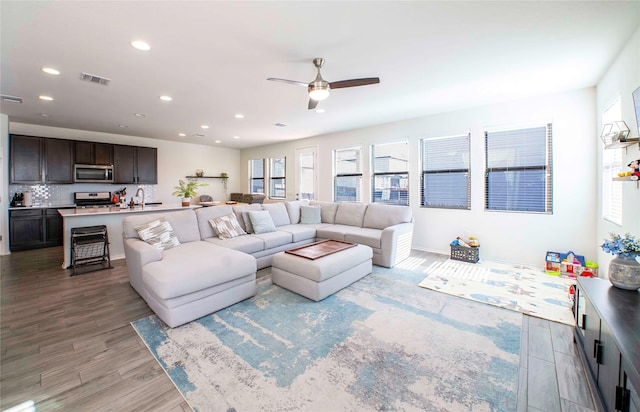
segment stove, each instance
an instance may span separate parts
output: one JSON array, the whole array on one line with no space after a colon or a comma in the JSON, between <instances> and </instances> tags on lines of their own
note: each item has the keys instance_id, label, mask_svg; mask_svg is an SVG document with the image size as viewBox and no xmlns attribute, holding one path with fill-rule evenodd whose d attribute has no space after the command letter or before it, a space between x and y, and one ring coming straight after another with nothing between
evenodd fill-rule
<instances>
[{"instance_id":1,"label":"stove","mask_svg":"<svg viewBox=\"0 0 640 412\"><path fill-rule=\"evenodd\" d=\"M77 208L92 208L101 207L105 208L114 206L116 204L112 200L111 192L74 192L74 202Z\"/></svg>"}]
</instances>

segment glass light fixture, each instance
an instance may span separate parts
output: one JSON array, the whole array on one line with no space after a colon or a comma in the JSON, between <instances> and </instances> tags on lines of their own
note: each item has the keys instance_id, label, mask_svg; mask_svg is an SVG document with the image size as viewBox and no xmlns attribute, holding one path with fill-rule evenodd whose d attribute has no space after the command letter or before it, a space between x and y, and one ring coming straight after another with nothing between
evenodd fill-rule
<instances>
[{"instance_id":1,"label":"glass light fixture","mask_svg":"<svg viewBox=\"0 0 640 412\"><path fill-rule=\"evenodd\" d=\"M330 93L330 88L329 90L328 84L326 87L322 86L310 88L309 95L310 98L317 101L321 101L324 100L329 97Z\"/></svg>"}]
</instances>

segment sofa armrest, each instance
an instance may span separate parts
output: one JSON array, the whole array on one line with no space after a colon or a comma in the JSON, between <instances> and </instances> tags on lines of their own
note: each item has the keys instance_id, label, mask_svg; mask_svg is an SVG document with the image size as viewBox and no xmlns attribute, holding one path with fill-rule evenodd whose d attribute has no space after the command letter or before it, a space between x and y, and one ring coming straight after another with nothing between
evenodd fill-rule
<instances>
[{"instance_id":1,"label":"sofa armrest","mask_svg":"<svg viewBox=\"0 0 640 412\"><path fill-rule=\"evenodd\" d=\"M400 223L383 229L381 236L381 248L382 252L381 261L377 264L387 267L393 267L397 263L407 258L411 252L414 223Z\"/></svg>"},{"instance_id":2,"label":"sofa armrest","mask_svg":"<svg viewBox=\"0 0 640 412\"><path fill-rule=\"evenodd\" d=\"M155 247L137 238L125 238L123 241L124 248L130 283L135 290L146 300L146 297L144 287L142 280L142 270L143 266L154 261L158 261L162 259L162 252Z\"/></svg>"}]
</instances>

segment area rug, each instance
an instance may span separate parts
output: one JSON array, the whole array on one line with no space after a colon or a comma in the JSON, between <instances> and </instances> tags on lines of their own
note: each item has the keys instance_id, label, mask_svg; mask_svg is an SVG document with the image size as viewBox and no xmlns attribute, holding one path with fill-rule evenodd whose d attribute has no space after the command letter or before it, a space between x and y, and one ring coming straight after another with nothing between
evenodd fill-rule
<instances>
[{"instance_id":1,"label":"area rug","mask_svg":"<svg viewBox=\"0 0 640 412\"><path fill-rule=\"evenodd\" d=\"M540 269L481 260L476 264L458 261L450 260L433 264L425 270L427 277L419 283L419 286L452 295L520 312L532 316L566 324L573 325L574 321L569 294L569 286L576 283L574 278L550 276Z\"/></svg>"},{"instance_id":2,"label":"area rug","mask_svg":"<svg viewBox=\"0 0 640 412\"><path fill-rule=\"evenodd\" d=\"M272 284L270 275L258 280L258 294L252 298L172 330L154 315L134 322L133 326L191 406L198 411L325 411L410 410L433 411L471 410L476 411L512 411L516 409L520 339L522 315L509 311L416 287L423 273L375 267L372 274L320 302L315 302Z\"/></svg>"}]
</instances>

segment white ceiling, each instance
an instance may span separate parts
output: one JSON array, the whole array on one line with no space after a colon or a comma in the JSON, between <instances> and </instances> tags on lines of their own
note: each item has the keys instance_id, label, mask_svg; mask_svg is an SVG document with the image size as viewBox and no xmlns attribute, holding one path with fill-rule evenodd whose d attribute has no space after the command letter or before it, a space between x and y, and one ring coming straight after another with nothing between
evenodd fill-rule
<instances>
[{"instance_id":1,"label":"white ceiling","mask_svg":"<svg viewBox=\"0 0 640 412\"><path fill-rule=\"evenodd\" d=\"M500 2L283 2L157 1L38 2L1 0L1 94L23 97L23 104L2 102L0 111L16 122L214 145L236 148L252 147L531 96L594 86L640 23L640 1ZM379 76L381 84L336 90L318 106L327 110L322 115L308 109L305 88L265 80L270 76L308 82L316 76L312 61L316 56L327 59L322 74L327 81ZM79 81L81 71L111 79L109 87ZM128 44L137 38L147 41L153 48L147 52L136 51ZM45 65L62 71L57 78L40 72ZM162 102L157 98L164 93L174 97L171 103ZM37 99L42 93L56 98L52 103ZM238 112L245 115L244 119L233 118ZM208 130L199 129L201 124L211 125ZM280 121L288 127L273 126ZM144 119L133 113L145 113ZM193 137L198 132L207 137Z\"/></svg>"}]
</instances>

